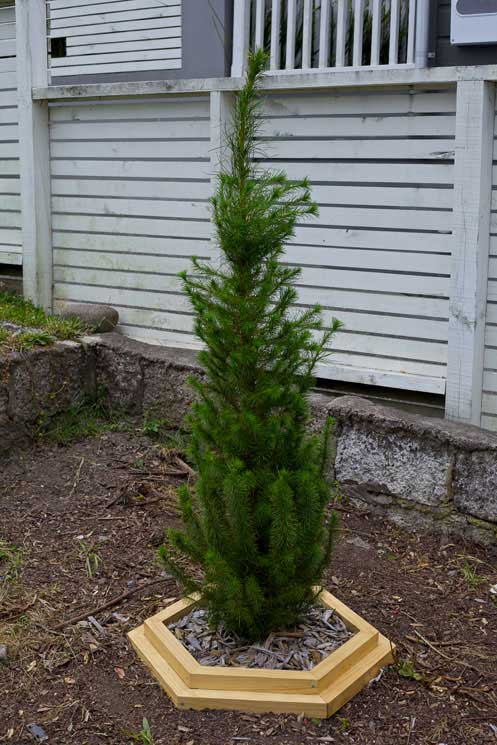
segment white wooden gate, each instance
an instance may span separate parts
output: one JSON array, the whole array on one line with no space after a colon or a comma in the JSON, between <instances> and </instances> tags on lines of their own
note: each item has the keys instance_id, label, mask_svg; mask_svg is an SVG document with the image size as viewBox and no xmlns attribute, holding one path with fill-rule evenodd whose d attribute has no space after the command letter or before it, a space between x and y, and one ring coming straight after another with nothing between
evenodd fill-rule
<instances>
[{"instance_id":1,"label":"white wooden gate","mask_svg":"<svg viewBox=\"0 0 497 745\"><path fill-rule=\"evenodd\" d=\"M0 263L15 264L22 264L22 247L20 217L19 157L18 132L16 57L16 43L15 8L13 3L0 4Z\"/></svg>"}]
</instances>

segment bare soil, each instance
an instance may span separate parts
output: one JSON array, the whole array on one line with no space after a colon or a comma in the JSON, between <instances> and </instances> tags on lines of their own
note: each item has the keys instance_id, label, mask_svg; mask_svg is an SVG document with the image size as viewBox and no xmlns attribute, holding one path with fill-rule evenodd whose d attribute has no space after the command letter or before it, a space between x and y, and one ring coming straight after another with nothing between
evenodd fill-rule
<instances>
[{"instance_id":1,"label":"bare soil","mask_svg":"<svg viewBox=\"0 0 497 745\"><path fill-rule=\"evenodd\" d=\"M140 435L111 432L65 447L42 444L0 463L0 539L19 547L22 553L17 568L0 561L0 644L8 644L8 660L0 665L0 741L19 745L36 742L27 725L38 724L54 745L129 744L140 729L143 716L149 720L156 745L234 745L331 743L369 745L480 745L497 742L497 607L488 590L497 580L495 554L457 540L405 532L366 513L349 512L342 503L342 538L326 586L398 645L400 660L331 719L321 722L298 717L215 712L177 711L133 654L125 633L179 595L175 583L163 575L155 554L165 526L176 524L176 486L186 477L173 457ZM90 615L95 619L67 625L64 621ZM123 594L123 598L104 611L98 609Z\"/></svg>"}]
</instances>

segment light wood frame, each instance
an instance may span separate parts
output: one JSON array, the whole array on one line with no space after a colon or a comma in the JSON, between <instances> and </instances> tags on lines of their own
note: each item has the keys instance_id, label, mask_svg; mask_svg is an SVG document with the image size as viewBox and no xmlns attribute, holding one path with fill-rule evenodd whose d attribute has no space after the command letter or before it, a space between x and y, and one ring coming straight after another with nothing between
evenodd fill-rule
<instances>
[{"instance_id":1,"label":"light wood frame","mask_svg":"<svg viewBox=\"0 0 497 745\"><path fill-rule=\"evenodd\" d=\"M197 596L180 600L149 619L128 635L136 651L178 708L207 709L232 709L253 712L302 713L310 717L326 718L334 713L357 693L386 665L393 661L394 646L373 627L327 591L323 590L319 597L324 606L334 610L353 633L352 637L310 671L290 671L236 667L215 667L200 665L166 626L189 612L200 600Z\"/></svg>"}]
</instances>

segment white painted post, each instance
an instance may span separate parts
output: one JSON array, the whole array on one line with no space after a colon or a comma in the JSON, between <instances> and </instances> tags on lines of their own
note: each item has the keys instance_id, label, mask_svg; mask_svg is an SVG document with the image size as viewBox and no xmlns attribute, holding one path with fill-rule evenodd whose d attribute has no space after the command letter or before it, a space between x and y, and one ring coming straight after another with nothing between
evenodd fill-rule
<instances>
[{"instance_id":1,"label":"white painted post","mask_svg":"<svg viewBox=\"0 0 497 745\"><path fill-rule=\"evenodd\" d=\"M47 30L46 5L45 0L16 0L17 70L20 164L23 256L23 276L24 296L50 311L52 304L52 268L50 166L48 116L48 101L32 101L32 87L48 87Z\"/></svg>"},{"instance_id":2,"label":"white painted post","mask_svg":"<svg viewBox=\"0 0 497 745\"><path fill-rule=\"evenodd\" d=\"M372 11L372 24L371 47L371 65L380 65L380 59L381 34L382 6L382 0L372 0L371 13ZM411 0L413 3L415 0Z\"/></svg>"},{"instance_id":3,"label":"white painted post","mask_svg":"<svg viewBox=\"0 0 497 745\"><path fill-rule=\"evenodd\" d=\"M407 64L414 64L415 60L416 22L416 9L417 4L416 0L409 0L408 21L408 28L407 51L406 60Z\"/></svg>"},{"instance_id":4,"label":"white painted post","mask_svg":"<svg viewBox=\"0 0 497 745\"><path fill-rule=\"evenodd\" d=\"M364 20L364 0L354 0L354 24L353 47L353 66L357 67L362 66L363 36Z\"/></svg>"},{"instance_id":5,"label":"white painted post","mask_svg":"<svg viewBox=\"0 0 497 745\"><path fill-rule=\"evenodd\" d=\"M280 70L280 61L281 57L280 48L281 18L281 0L272 0L271 32L270 61L270 70Z\"/></svg>"},{"instance_id":6,"label":"white painted post","mask_svg":"<svg viewBox=\"0 0 497 745\"><path fill-rule=\"evenodd\" d=\"M390 0L390 29L389 52L389 64L394 65L398 63L399 41L400 2L401 0Z\"/></svg>"},{"instance_id":7,"label":"white painted post","mask_svg":"<svg viewBox=\"0 0 497 745\"><path fill-rule=\"evenodd\" d=\"M264 47L265 14L265 0L256 0L256 4L255 11L256 9L255 26L255 48L259 49Z\"/></svg>"},{"instance_id":8,"label":"white painted post","mask_svg":"<svg viewBox=\"0 0 497 745\"><path fill-rule=\"evenodd\" d=\"M319 68L323 69L330 67L330 45L331 21L333 9L331 4L331 0L321 0L320 19L319 53Z\"/></svg>"},{"instance_id":9,"label":"white painted post","mask_svg":"<svg viewBox=\"0 0 497 745\"><path fill-rule=\"evenodd\" d=\"M348 22L348 18L349 4L348 0L338 0L336 30L336 66L341 67L345 66L346 46Z\"/></svg>"},{"instance_id":10,"label":"white painted post","mask_svg":"<svg viewBox=\"0 0 497 745\"><path fill-rule=\"evenodd\" d=\"M235 0L234 5L233 28L233 51L232 68L231 73L232 77L242 77L245 72L247 63L250 37L250 0Z\"/></svg>"},{"instance_id":11,"label":"white painted post","mask_svg":"<svg viewBox=\"0 0 497 745\"><path fill-rule=\"evenodd\" d=\"M303 13L303 23L302 46L302 69L311 69L312 47L312 31L313 9L313 0L304 0Z\"/></svg>"},{"instance_id":12,"label":"white painted post","mask_svg":"<svg viewBox=\"0 0 497 745\"><path fill-rule=\"evenodd\" d=\"M215 191L217 186L217 177L219 172L228 167L228 155L226 139L226 131L230 124L232 116L234 103L234 93L227 91L212 91L210 94L210 157L211 179L211 189L212 195ZM218 265L220 258L219 249L215 240L215 234L213 222L211 219L211 262Z\"/></svg>"},{"instance_id":13,"label":"white painted post","mask_svg":"<svg viewBox=\"0 0 497 745\"><path fill-rule=\"evenodd\" d=\"M493 140L495 108L495 84L479 80L460 80L457 85L454 205L454 232L449 317L447 388L446 397L446 417L480 425L483 376L483 362L489 251Z\"/></svg>"},{"instance_id":14,"label":"white painted post","mask_svg":"<svg viewBox=\"0 0 497 745\"><path fill-rule=\"evenodd\" d=\"M287 0L287 24L286 47L286 55L285 66L287 70L291 70L295 68L295 56L296 34L296 0Z\"/></svg>"},{"instance_id":15,"label":"white painted post","mask_svg":"<svg viewBox=\"0 0 497 745\"><path fill-rule=\"evenodd\" d=\"M414 58L415 66L419 68L423 68L427 66L428 58L429 34L429 0L411 0L416 2L415 43L415 53Z\"/></svg>"}]
</instances>

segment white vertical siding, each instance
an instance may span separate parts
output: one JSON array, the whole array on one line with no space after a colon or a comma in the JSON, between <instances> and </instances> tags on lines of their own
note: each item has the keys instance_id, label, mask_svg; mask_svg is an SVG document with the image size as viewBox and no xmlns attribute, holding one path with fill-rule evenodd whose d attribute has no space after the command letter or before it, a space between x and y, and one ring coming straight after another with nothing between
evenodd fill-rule
<instances>
[{"instance_id":1,"label":"white vertical siding","mask_svg":"<svg viewBox=\"0 0 497 745\"><path fill-rule=\"evenodd\" d=\"M320 370L320 374L331 378L381 384L444 393L446 373L453 186L453 158L455 123L455 90L359 92L341 95L319 94L274 95L268 98L262 146L266 152L265 165L285 169L291 178L311 177L313 193L320 206L320 218L298 226L294 242L287 250L287 261L304 268L299 284L300 306L321 302L326 317L338 316L346 325L336 338L331 363Z\"/></svg>"},{"instance_id":2,"label":"white vertical siding","mask_svg":"<svg viewBox=\"0 0 497 745\"><path fill-rule=\"evenodd\" d=\"M55 304L65 300L112 304L119 310L122 330L131 336L172 345L189 346L196 344L192 332L193 320L177 274L189 266L192 255L208 259L212 256L208 201L211 188L209 102L207 98L126 100L50 106L53 225L54 291Z\"/></svg>"},{"instance_id":3,"label":"white vertical siding","mask_svg":"<svg viewBox=\"0 0 497 745\"><path fill-rule=\"evenodd\" d=\"M484 364L482 403L482 412L481 427L497 431L497 110L494 133L493 176L491 214L490 235L490 245L487 304Z\"/></svg>"},{"instance_id":4,"label":"white vertical siding","mask_svg":"<svg viewBox=\"0 0 497 745\"><path fill-rule=\"evenodd\" d=\"M50 60L51 77L54 81L61 76L177 69L181 68L182 61L182 0L84 0L47 0L50 31L50 38L65 38L67 43L67 56Z\"/></svg>"},{"instance_id":5,"label":"white vertical siding","mask_svg":"<svg viewBox=\"0 0 497 745\"><path fill-rule=\"evenodd\" d=\"M20 225L19 150L18 143L18 127L15 34L15 9L13 5L0 7L0 263L22 264L22 247Z\"/></svg>"}]
</instances>

